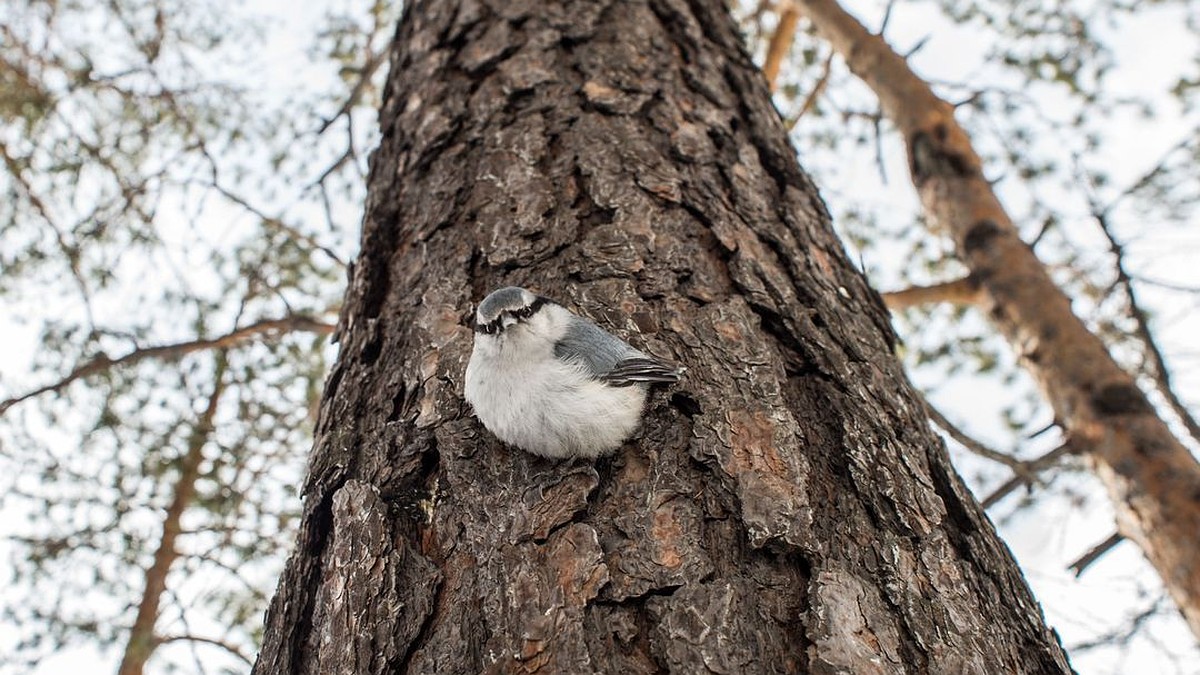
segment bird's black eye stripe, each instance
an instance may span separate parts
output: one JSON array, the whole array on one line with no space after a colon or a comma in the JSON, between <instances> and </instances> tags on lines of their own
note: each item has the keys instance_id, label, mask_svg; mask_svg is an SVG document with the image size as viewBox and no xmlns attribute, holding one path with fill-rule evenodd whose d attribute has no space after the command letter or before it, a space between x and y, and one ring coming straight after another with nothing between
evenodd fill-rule
<instances>
[{"instance_id":1,"label":"bird's black eye stripe","mask_svg":"<svg viewBox=\"0 0 1200 675\"><path fill-rule=\"evenodd\" d=\"M520 319L527 319L540 310L543 305L548 301L544 298L538 297L528 305L511 311L510 312L511 315Z\"/></svg>"},{"instance_id":2,"label":"bird's black eye stripe","mask_svg":"<svg viewBox=\"0 0 1200 675\"><path fill-rule=\"evenodd\" d=\"M520 319L527 319L541 309L547 303L551 301L547 298L538 295L528 306L517 309L508 311L507 313ZM487 323L477 323L475 326L475 332L489 334L494 334L498 332L502 329L502 315Z\"/></svg>"}]
</instances>

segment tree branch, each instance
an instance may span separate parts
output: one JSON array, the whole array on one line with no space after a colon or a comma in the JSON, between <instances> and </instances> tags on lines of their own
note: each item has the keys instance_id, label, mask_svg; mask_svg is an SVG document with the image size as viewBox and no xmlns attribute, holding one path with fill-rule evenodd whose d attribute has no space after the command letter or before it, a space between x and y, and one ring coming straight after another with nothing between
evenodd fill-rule
<instances>
[{"instance_id":1,"label":"tree branch","mask_svg":"<svg viewBox=\"0 0 1200 675\"><path fill-rule=\"evenodd\" d=\"M227 199L260 219L263 224L284 233L316 250L320 251L330 258L334 263L343 268L347 267L347 263L340 258L331 248L322 244L313 237L287 224L280 218L271 216L257 208L243 198L220 185L214 169L214 174L210 187ZM338 160L337 164L329 169L327 173L334 171L343 160ZM346 152L346 156L350 156L354 148L349 148ZM328 176L322 176L322 181Z\"/></svg>"},{"instance_id":2,"label":"tree branch","mask_svg":"<svg viewBox=\"0 0 1200 675\"><path fill-rule=\"evenodd\" d=\"M239 649L236 645L222 640L193 635L182 635L164 636L155 638L155 642L156 646L179 641L187 641L213 645L223 649L248 665L253 666L253 660Z\"/></svg>"},{"instance_id":3,"label":"tree branch","mask_svg":"<svg viewBox=\"0 0 1200 675\"><path fill-rule=\"evenodd\" d=\"M1170 371L1165 362L1165 358L1150 329L1148 315L1138 302L1133 286L1131 277L1124 265L1124 248L1117 240L1112 231L1105 212L1096 212L1094 217L1108 242L1112 253L1117 274L1117 284L1122 288L1130 315L1135 325L1134 334L1143 345L1145 353L1151 363L1152 371L1149 375L1161 395L1195 441L1200 443L1200 425L1173 389L1170 379Z\"/></svg>"},{"instance_id":4,"label":"tree branch","mask_svg":"<svg viewBox=\"0 0 1200 675\"><path fill-rule=\"evenodd\" d=\"M789 129L793 127L798 119L802 117L812 109L828 84L831 74L833 61L835 53L831 50L823 64L822 73L809 93L796 116L789 122L788 127Z\"/></svg>"},{"instance_id":5,"label":"tree branch","mask_svg":"<svg viewBox=\"0 0 1200 675\"><path fill-rule=\"evenodd\" d=\"M1164 280L1135 273L1131 273L1131 278L1142 284L1153 286L1167 290L1184 293L1189 293L1193 294L1200 293L1200 286L1193 286Z\"/></svg>"},{"instance_id":6,"label":"tree branch","mask_svg":"<svg viewBox=\"0 0 1200 675\"><path fill-rule=\"evenodd\" d=\"M322 123L316 131L316 135L320 136L341 117L348 116L353 109L360 101L372 78L379 68L386 60L387 50L372 51L368 49L366 58L358 74L358 78L346 99L336 113Z\"/></svg>"},{"instance_id":7,"label":"tree branch","mask_svg":"<svg viewBox=\"0 0 1200 675\"><path fill-rule=\"evenodd\" d=\"M956 280L925 286L916 286L901 290L882 294L883 299L888 308L894 312L914 306L935 303L949 303L957 305L978 305L983 299L978 281L968 276Z\"/></svg>"},{"instance_id":8,"label":"tree branch","mask_svg":"<svg viewBox=\"0 0 1200 675\"><path fill-rule=\"evenodd\" d=\"M0 156L13 179L34 208L54 234L55 240L68 265L81 297L90 328L94 331L96 327L93 314L91 294L80 264L80 255L78 246L69 243L64 232L52 215L49 207L39 196L33 186L25 177L20 163L9 151L6 145L0 141Z\"/></svg>"},{"instance_id":9,"label":"tree branch","mask_svg":"<svg viewBox=\"0 0 1200 675\"><path fill-rule=\"evenodd\" d=\"M281 218L271 217L228 189L222 186L219 165L213 153L209 151L207 136L196 128L195 122L177 102L171 89L159 81L162 92L162 98L181 121L191 136L196 148L207 163L210 175L210 182L207 186L260 219L264 225L273 228L309 245L330 257L335 263L344 268L347 264L329 248L317 242L314 238L299 231L283 222Z\"/></svg>"},{"instance_id":10,"label":"tree branch","mask_svg":"<svg viewBox=\"0 0 1200 675\"><path fill-rule=\"evenodd\" d=\"M776 90L776 82L783 60L791 46L795 34L799 16L799 12L795 4L789 0L785 0L777 11L779 17L778 24L769 42L767 53L762 70L771 91Z\"/></svg>"},{"instance_id":11,"label":"tree branch","mask_svg":"<svg viewBox=\"0 0 1200 675\"><path fill-rule=\"evenodd\" d=\"M1165 609L1166 597L1159 597L1148 607L1129 618L1127 624L1120 628L1086 641L1070 646L1069 650L1071 654L1076 654L1100 647L1109 647L1127 644L1133 636L1139 632L1147 620Z\"/></svg>"},{"instance_id":12,"label":"tree branch","mask_svg":"<svg viewBox=\"0 0 1200 675\"><path fill-rule=\"evenodd\" d=\"M1015 490L1032 482L1029 478L1030 474L1035 475L1057 463L1059 459L1073 450L1069 443L1061 445L1040 457L1024 463L1025 472L1014 472L1013 476L981 501L981 505L985 510L994 505Z\"/></svg>"},{"instance_id":13,"label":"tree branch","mask_svg":"<svg viewBox=\"0 0 1200 675\"><path fill-rule=\"evenodd\" d=\"M280 335L292 332L309 332L321 334L330 334L335 326L304 315L293 315L277 319L263 320L215 338L208 338L152 347L136 349L126 355L113 359L102 353L75 369L59 380L19 396L0 401L0 414L4 413L14 405L45 393L61 391L77 380L94 375L115 367L132 365L147 359L173 361L195 352L219 348L231 348L263 334L275 334Z\"/></svg>"},{"instance_id":14,"label":"tree branch","mask_svg":"<svg viewBox=\"0 0 1200 675\"><path fill-rule=\"evenodd\" d=\"M975 439L969 436L948 420L922 395L922 398L930 420L966 449L974 454L1009 467L1017 474L1032 482L1036 480L1036 475L1028 469L1028 463L1005 453L991 449Z\"/></svg>"},{"instance_id":15,"label":"tree branch","mask_svg":"<svg viewBox=\"0 0 1200 675\"><path fill-rule=\"evenodd\" d=\"M1197 142L1194 135L1188 135L1172 146L1164 153L1152 168L1127 187L1105 206L1104 212L1108 213L1115 209L1120 202L1153 184L1157 179L1168 171L1168 161L1173 154L1186 149L1193 143Z\"/></svg>"},{"instance_id":16,"label":"tree branch","mask_svg":"<svg viewBox=\"0 0 1200 675\"><path fill-rule=\"evenodd\" d=\"M1125 540L1125 537L1118 532L1115 532L1103 541L1093 547L1087 552L1069 565L1067 568L1073 571L1076 577L1080 577L1086 569L1100 558Z\"/></svg>"}]
</instances>

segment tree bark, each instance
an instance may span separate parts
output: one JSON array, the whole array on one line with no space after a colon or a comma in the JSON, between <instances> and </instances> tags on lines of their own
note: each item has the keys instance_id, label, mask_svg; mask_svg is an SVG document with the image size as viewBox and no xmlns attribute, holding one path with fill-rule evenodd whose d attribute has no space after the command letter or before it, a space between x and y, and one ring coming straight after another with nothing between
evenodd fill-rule
<instances>
[{"instance_id":1,"label":"tree bark","mask_svg":"<svg viewBox=\"0 0 1200 675\"><path fill-rule=\"evenodd\" d=\"M800 169L766 88L719 0L510 1L428 0L409 3L397 35L381 118L383 140L373 160L362 243L339 326L343 349L325 388L299 540L271 606L256 673L678 672L1063 673L1070 667L1005 547L959 480L892 352L893 337L882 303L847 259L812 183ZM552 462L504 446L479 425L462 399L462 376L473 339L469 323L474 302L497 285L523 284L563 301L652 354L688 367L682 383L652 396L641 432L611 459Z\"/></svg>"},{"instance_id":2,"label":"tree bark","mask_svg":"<svg viewBox=\"0 0 1200 675\"><path fill-rule=\"evenodd\" d=\"M932 228L953 238L958 255L979 285L980 306L1001 331L1043 391L1074 447L1084 452L1112 498L1120 533L1138 544L1163 581L1194 634L1200 637L1200 463L1160 418L1132 376L1117 364L1102 342L1072 311L1071 303L1018 232L983 174L981 161L964 130L954 121L953 106L939 98L878 35L872 35L834 0L799 0L805 14L856 74L878 95L883 110L903 134L908 150L912 178Z\"/></svg>"}]
</instances>

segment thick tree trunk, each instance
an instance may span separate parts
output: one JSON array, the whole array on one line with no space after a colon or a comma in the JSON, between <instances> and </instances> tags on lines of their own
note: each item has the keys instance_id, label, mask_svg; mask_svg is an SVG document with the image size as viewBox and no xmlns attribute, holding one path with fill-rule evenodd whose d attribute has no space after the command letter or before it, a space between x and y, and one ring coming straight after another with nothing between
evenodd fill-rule
<instances>
[{"instance_id":1,"label":"thick tree trunk","mask_svg":"<svg viewBox=\"0 0 1200 675\"><path fill-rule=\"evenodd\" d=\"M327 385L310 468L300 539L271 607L257 673L657 672L1052 673L1070 669L1010 556L952 469L891 351L893 337L881 303L846 259L815 189L799 168L761 77L744 52L720 1L494 2L427 0L408 4L394 47L362 243L341 323L342 352ZM473 304L494 286L527 284L589 315L651 354L688 366L682 383L651 398L642 433L610 459L554 463L503 446L479 425L462 400L462 376L473 338L468 322Z\"/></svg>"},{"instance_id":2,"label":"thick tree trunk","mask_svg":"<svg viewBox=\"0 0 1200 675\"><path fill-rule=\"evenodd\" d=\"M1116 363L1101 340L1072 312L1071 303L1018 232L984 176L981 162L964 130L955 122L952 106L938 97L879 36L872 35L834 0L801 0L801 5L818 30L878 96L883 110L906 139L912 176L931 226L951 237L978 290L979 304L1008 340L1045 393L1074 448L1085 453L1113 500L1119 532L1137 543L1158 572L1193 632L1200 638L1200 463L1160 418L1131 375Z\"/></svg>"}]
</instances>

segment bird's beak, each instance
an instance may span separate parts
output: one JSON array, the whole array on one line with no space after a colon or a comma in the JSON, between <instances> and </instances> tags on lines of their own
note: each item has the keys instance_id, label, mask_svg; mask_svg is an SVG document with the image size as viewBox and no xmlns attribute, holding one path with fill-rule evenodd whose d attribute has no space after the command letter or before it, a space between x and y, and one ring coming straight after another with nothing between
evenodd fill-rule
<instances>
[{"instance_id":1,"label":"bird's beak","mask_svg":"<svg viewBox=\"0 0 1200 675\"><path fill-rule=\"evenodd\" d=\"M506 329L519 322L517 318L510 315L504 315L501 320L503 327Z\"/></svg>"}]
</instances>

